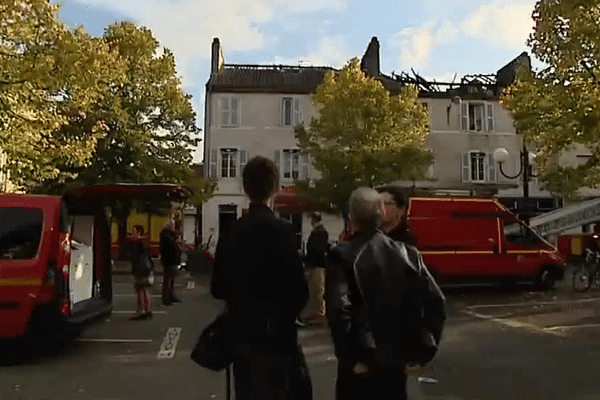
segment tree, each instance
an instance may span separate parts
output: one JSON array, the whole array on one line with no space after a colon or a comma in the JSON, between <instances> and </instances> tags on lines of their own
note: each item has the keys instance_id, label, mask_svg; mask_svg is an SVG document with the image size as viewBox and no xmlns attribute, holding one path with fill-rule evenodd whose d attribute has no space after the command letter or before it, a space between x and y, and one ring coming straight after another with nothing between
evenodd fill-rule
<instances>
[{"instance_id":1,"label":"tree","mask_svg":"<svg viewBox=\"0 0 600 400\"><path fill-rule=\"evenodd\" d=\"M358 186L376 186L400 179L418 179L424 177L426 168L431 164L432 157L423 147L428 132L429 120L425 108L416 101L418 93L415 87L405 85L397 95L391 95L379 81L361 72L359 60L355 58L347 63L338 73L327 72L313 99L319 114L312 120L307 128L301 126L296 129L296 136L301 150L309 153L312 164L322 176L314 183L296 181L299 191L316 200L314 207L338 213L345 208L350 194Z\"/></svg>"},{"instance_id":2,"label":"tree","mask_svg":"<svg viewBox=\"0 0 600 400\"><path fill-rule=\"evenodd\" d=\"M580 187L593 187L600 184L600 87L598 79L600 75L600 0L540 0L536 4L533 14L535 28L527 43L536 57L548 66L544 69L536 72L523 67L518 72L516 82L505 91L502 102L514 119L518 131L524 135L524 139L539 149L538 159L546 188L553 193L565 197L572 197ZM592 157L580 165L558 165L559 154L575 146L583 146L592 152Z\"/></svg>"},{"instance_id":3,"label":"tree","mask_svg":"<svg viewBox=\"0 0 600 400\"><path fill-rule=\"evenodd\" d=\"M101 120L78 131L65 130L58 134L59 129L69 123L69 117L73 115L85 115L89 106L105 95L109 81L118 85L124 77L122 64L117 53L111 49L103 40L89 37L82 29L70 31L57 20L57 6L52 5L46 0L0 0L0 149L9 156L6 169L10 171L12 180L17 184L48 179L63 179L74 175L60 169L60 165L86 166L95 151L96 141L105 127Z\"/></svg>"}]
</instances>

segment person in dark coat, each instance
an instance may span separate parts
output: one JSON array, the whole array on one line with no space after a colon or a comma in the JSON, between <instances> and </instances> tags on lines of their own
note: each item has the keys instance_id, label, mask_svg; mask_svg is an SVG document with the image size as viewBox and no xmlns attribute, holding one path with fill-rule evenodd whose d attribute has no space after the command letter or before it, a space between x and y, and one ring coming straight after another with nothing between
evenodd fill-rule
<instances>
[{"instance_id":1,"label":"person in dark coat","mask_svg":"<svg viewBox=\"0 0 600 400\"><path fill-rule=\"evenodd\" d=\"M170 305L174 302L181 302L181 300L175 296L174 290L176 277L178 268L181 262L181 255L180 246L178 238L179 236L176 230L176 225L174 219L169 219L160 234L159 243L161 258L161 262L164 272L162 288L162 301L164 305Z\"/></svg>"},{"instance_id":2,"label":"person in dark coat","mask_svg":"<svg viewBox=\"0 0 600 400\"><path fill-rule=\"evenodd\" d=\"M338 244L330 250L326 280L326 305L327 317L338 361L338 374L336 384L336 400L369 399L407 400L406 381L406 368L414 364L425 364L433 358L441 337L445 313L445 299L438 286L428 273L416 248L395 242L378 228L384 210L380 195L372 188L359 188L352 193L350 200L350 221L353 233L349 240ZM361 256L360 262L353 263Z\"/></svg>"},{"instance_id":3,"label":"person in dark coat","mask_svg":"<svg viewBox=\"0 0 600 400\"><path fill-rule=\"evenodd\" d=\"M306 316L301 322L311 324L325 322L325 313L324 290L325 278L326 256L328 249L329 236L321 221L321 214L317 212L313 212L310 217L313 228L307 240L305 262L306 271L309 283L309 302L304 312Z\"/></svg>"},{"instance_id":4,"label":"person in dark coat","mask_svg":"<svg viewBox=\"0 0 600 400\"><path fill-rule=\"evenodd\" d=\"M380 187L376 189L381 195L382 200L385 207L385 212L382 216L382 221L380 229L393 239L411 245L415 245L415 236L407 229L407 201L405 195L396 187Z\"/></svg>"},{"instance_id":5,"label":"person in dark coat","mask_svg":"<svg viewBox=\"0 0 600 400\"><path fill-rule=\"evenodd\" d=\"M274 162L263 157L255 157L248 162L243 171L243 188L250 200L249 211L239 219L232 222L226 235L221 236L217 245L210 291L215 298L225 300L228 312L235 387L235 398L239 400L312 400L312 386L303 352L298 342L298 335L295 321L308 300L308 287L300 255L297 250L293 226L289 223L276 217L272 209L279 174Z\"/></svg>"},{"instance_id":6,"label":"person in dark coat","mask_svg":"<svg viewBox=\"0 0 600 400\"><path fill-rule=\"evenodd\" d=\"M151 297L148 292L147 288L152 286L153 282L153 263L147 243L144 228L140 225L135 225L128 238L129 254L132 267L132 272L134 276L134 285L137 295L137 314L129 318L132 320L143 320L152 318L151 303Z\"/></svg>"}]
</instances>

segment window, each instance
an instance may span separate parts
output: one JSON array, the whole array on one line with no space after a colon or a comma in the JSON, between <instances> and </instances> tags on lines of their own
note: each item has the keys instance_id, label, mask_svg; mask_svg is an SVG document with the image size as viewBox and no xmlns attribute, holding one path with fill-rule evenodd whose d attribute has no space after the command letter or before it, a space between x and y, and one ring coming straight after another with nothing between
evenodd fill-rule
<instances>
[{"instance_id":1,"label":"window","mask_svg":"<svg viewBox=\"0 0 600 400\"><path fill-rule=\"evenodd\" d=\"M221 149L221 177L226 178L235 178L236 176L237 162L237 158L238 154L237 149Z\"/></svg>"},{"instance_id":2,"label":"window","mask_svg":"<svg viewBox=\"0 0 600 400\"><path fill-rule=\"evenodd\" d=\"M233 97L223 97L220 99L221 121L221 127L240 127L240 109L241 99L238 97Z\"/></svg>"},{"instance_id":3,"label":"window","mask_svg":"<svg viewBox=\"0 0 600 400\"><path fill-rule=\"evenodd\" d=\"M15 208L0 208L0 221L2 221L0 228L0 259L16 259L18 260L34 258L37 254L42 234L42 226L43 222L41 209Z\"/></svg>"},{"instance_id":4,"label":"window","mask_svg":"<svg viewBox=\"0 0 600 400\"><path fill-rule=\"evenodd\" d=\"M462 154L461 167L461 174L463 183L464 182L495 183L497 180L497 170L491 153L487 153L479 151L470 151Z\"/></svg>"},{"instance_id":5,"label":"window","mask_svg":"<svg viewBox=\"0 0 600 400\"><path fill-rule=\"evenodd\" d=\"M309 165L309 157L307 153L303 153L296 149L285 149L280 151L275 151L275 162L280 172L283 179L291 179L304 180L310 178Z\"/></svg>"},{"instance_id":6,"label":"window","mask_svg":"<svg viewBox=\"0 0 600 400\"><path fill-rule=\"evenodd\" d=\"M282 104L282 125L286 127L294 127L300 125L303 121L302 114L302 110L301 103L299 98L289 97L284 97Z\"/></svg>"},{"instance_id":7,"label":"window","mask_svg":"<svg viewBox=\"0 0 600 400\"><path fill-rule=\"evenodd\" d=\"M482 132L483 131L493 131L495 126L494 121L494 103L478 102L461 102L461 130L468 131Z\"/></svg>"}]
</instances>

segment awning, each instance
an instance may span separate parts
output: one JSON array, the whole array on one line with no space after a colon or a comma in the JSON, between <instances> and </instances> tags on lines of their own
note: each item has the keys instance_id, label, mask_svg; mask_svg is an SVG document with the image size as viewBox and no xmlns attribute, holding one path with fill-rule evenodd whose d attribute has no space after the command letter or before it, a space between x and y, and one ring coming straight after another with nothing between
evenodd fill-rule
<instances>
[{"instance_id":1,"label":"awning","mask_svg":"<svg viewBox=\"0 0 600 400\"><path fill-rule=\"evenodd\" d=\"M112 200L131 199L165 201L181 201L193 196L193 189L189 186L173 184L142 184L120 183L118 184L100 184L73 188L67 191L65 195L65 199L72 200L82 200L89 199L89 201L102 202L104 203Z\"/></svg>"},{"instance_id":2,"label":"awning","mask_svg":"<svg viewBox=\"0 0 600 400\"><path fill-rule=\"evenodd\" d=\"M301 195L288 188L288 190L280 192L275 196L274 203L274 209L280 212L287 213L300 213L306 210L306 199Z\"/></svg>"}]
</instances>

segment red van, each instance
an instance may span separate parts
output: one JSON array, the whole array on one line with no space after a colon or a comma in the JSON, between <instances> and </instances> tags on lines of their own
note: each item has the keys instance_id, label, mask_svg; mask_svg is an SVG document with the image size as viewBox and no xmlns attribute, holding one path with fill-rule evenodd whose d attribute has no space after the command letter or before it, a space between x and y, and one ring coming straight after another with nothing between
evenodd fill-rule
<instances>
[{"instance_id":1,"label":"red van","mask_svg":"<svg viewBox=\"0 0 600 400\"><path fill-rule=\"evenodd\" d=\"M556 281L564 278L564 260L556 248L523 223L512 213L494 198L413 197L409 199L407 218L410 231L415 235L416 245L423 255L424 261L440 281L508 281L531 280L548 288L553 286Z\"/></svg>"},{"instance_id":2,"label":"red van","mask_svg":"<svg viewBox=\"0 0 600 400\"><path fill-rule=\"evenodd\" d=\"M114 200L133 198L145 200L182 201L193 193L190 187L168 184L118 184L114 185L94 185L70 190L63 196L55 196L20 194L0 194L0 338L17 338L33 331L49 333L69 325L76 325L110 313L112 309L112 269L110 219L110 205Z\"/></svg>"}]
</instances>

